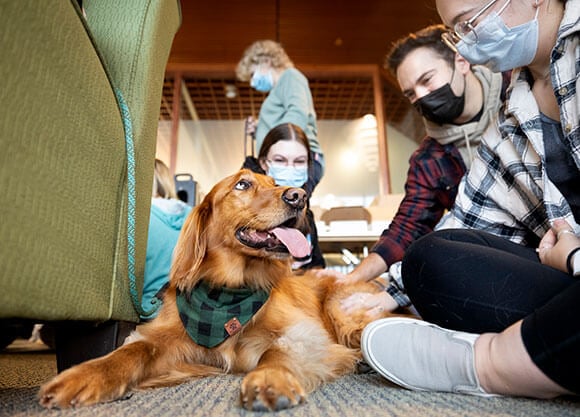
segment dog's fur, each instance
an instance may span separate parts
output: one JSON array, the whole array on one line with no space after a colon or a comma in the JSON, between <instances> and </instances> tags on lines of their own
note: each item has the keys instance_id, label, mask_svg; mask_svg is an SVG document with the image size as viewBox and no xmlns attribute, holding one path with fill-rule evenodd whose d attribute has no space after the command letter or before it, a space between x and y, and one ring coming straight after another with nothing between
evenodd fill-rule
<instances>
[{"instance_id":1,"label":"dog's fur","mask_svg":"<svg viewBox=\"0 0 580 417\"><path fill-rule=\"evenodd\" d=\"M293 275L290 267L291 257L283 247L253 248L242 243L236 236L240 229L266 231L283 224L301 226L306 199L305 193L301 189L275 186L269 177L243 170L219 182L187 219L176 247L170 282L162 308L157 318L141 327L129 342L106 356L83 363L63 372L40 388L40 403L47 408L83 406L119 398L132 389L173 385L193 378L226 373L245 373L241 388L241 403L247 409L272 410L290 407L304 401L307 394L323 383L353 371L361 357L359 348L362 329L371 320L379 317L370 317L363 312L347 317L340 309L340 299L359 291L377 292L379 288L373 284L335 285L333 277L320 278L313 274ZM215 287L263 289L270 292L269 299L243 329L214 348L205 348L194 343L184 329L176 305L176 290L190 291L201 279Z\"/></svg>"}]
</instances>

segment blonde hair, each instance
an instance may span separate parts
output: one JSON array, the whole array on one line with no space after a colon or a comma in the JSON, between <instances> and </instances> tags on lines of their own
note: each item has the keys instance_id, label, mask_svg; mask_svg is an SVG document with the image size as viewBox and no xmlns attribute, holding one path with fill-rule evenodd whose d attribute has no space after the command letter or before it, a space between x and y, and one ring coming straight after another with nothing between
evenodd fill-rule
<instances>
[{"instance_id":1,"label":"blonde hair","mask_svg":"<svg viewBox=\"0 0 580 417\"><path fill-rule=\"evenodd\" d=\"M152 197L159 197L168 199L170 198L177 199L177 195L175 189L175 184L174 179L169 170L167 166L159 159L155 159L154 178L153 184L153 188Z\"/></svg>"},{"instance_id":2,"label":"blonde hair","mask_svg":"<svg viewBox=\"0 0 580 417\"><path fill-rule=\"evenodd\" d=\"M244 81L250 81L254 67L269 58L272 67L277 70L294 67L294 65L280 44L271 40L260 40L255 42L246 49L236 69L236 75L239 80Z\"/></svg>"}]
</instances>

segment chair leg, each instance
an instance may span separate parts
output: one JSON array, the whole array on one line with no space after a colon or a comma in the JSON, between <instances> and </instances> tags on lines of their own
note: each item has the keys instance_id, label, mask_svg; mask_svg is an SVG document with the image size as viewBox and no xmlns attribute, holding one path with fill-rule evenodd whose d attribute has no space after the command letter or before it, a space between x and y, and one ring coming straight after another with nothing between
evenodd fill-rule
<instances>
[{"instance_id":1,"label":"chair leg","mask_svg":"<svg viewBox=\"0 0 580 417\"><path fill-rule=\"evenodd\" d=\"M55 341L56 347L57 369L59 373L68 368L87 360L106 355L122 344L125 339L136 326L137 324L123 321L109 321L100 323L72 321L74 322L61 322L55 325Z\"/></svg>"}]
</instances>

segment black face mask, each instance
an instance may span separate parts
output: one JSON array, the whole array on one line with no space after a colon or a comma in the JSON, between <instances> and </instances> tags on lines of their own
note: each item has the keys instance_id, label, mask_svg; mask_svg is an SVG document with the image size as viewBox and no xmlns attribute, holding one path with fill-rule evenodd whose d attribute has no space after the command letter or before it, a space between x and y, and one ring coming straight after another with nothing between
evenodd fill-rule
<instances>
[{"instance_id":1,"label":"black face mask","mask_svg":"<svg viewBox=\"0 0 580 417\"><path fill-rule=\"evenodd\" d=\"M422 116L431 121L440 125L451 123L463 113L465 102L465 87L463 92L460 96L456 96L451 89L450 82L446 84L421 98L415 101L413 105L419 112Z\"/></svg>"}]
</instances>

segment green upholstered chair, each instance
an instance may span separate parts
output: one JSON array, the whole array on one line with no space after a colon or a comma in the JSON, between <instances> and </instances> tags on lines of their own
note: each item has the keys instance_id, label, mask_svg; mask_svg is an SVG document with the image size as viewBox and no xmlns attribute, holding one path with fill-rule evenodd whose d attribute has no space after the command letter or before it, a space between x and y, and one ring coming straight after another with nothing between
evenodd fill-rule
<instances>
[{"instance_id":1,"label":"green upholstered chair","mask_svg":"<svg viewBox=\"0 0 580 417\"><path fill-rule=\"evenodd\" d=\"M85 19L76 0L0 0L0 326L19 320L50 323L57 328L56 348L59 370L90 356L103 354L115 347L123 335L121 323L137 323L139 317L132 299L141 295L152 184L157 126L165 67L173 39L181 20L179 0L84 0ZM129 283L127 250L128 198L126 132L115 92L119 90L129 109L134 141L135 193L134 233L135 253L135 282Z\"/></svg>"}]
</instances>

